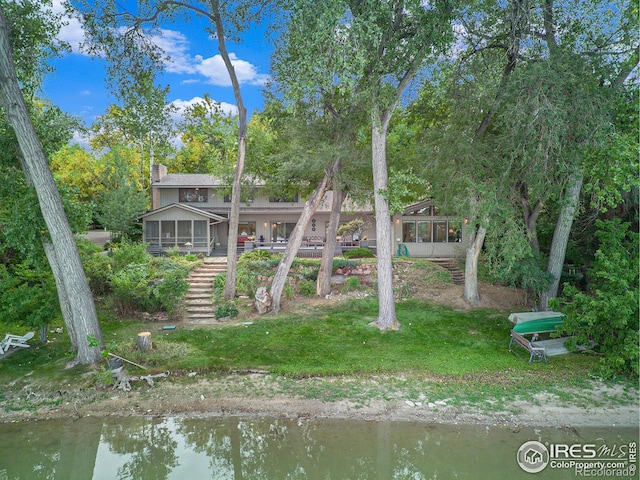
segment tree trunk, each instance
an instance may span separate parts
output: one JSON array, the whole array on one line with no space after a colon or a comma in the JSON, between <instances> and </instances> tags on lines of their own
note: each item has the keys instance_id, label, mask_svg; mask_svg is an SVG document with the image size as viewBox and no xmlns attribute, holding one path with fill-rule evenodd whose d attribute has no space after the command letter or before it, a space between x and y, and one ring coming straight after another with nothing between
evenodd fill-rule
<instances>
[{"instance_id":1,"label":"tree trunk","mask_svg":"<svg viewBox=\"0 0 640 480\"><path fill-rule=\"evenodd\" d=\"M102 338L92 295L87 282L75 241L64 210L60 196L49 168L39 139L31 121L17 78L10 45L8 28L4 14L0 7L0 101L10 124L16 135L20 152L24 162L25 173L32 181L37 194L41 211L46 224L59 269L52 269L54 273L58 272L72 312L78 349L78 353L75 362L83 364L90 364L100 361L100 348L89 346L89 335L94 336L102 343Z\"/></svg>"},{"instance_id":2,"label":"tree trunk","mask_svg":"<svg viewBox=\"0 0 640 480\"><path fill-rule=\"evenodd\" d=\"M62 272L55 254L55 250L50 242L43 240L43 247L52 270L57 289L58 297L64 321L71 343L72 351L77 351L78 347L78 342L77 335L73 319L73 313L62 279Z\"/></svg>"},{"instance_id":3,"label":"tree trunk","mask_svg":"<svg viewBox=\"0 0 640 480\"><path fill-rule=\"evenodd\" d=\"M466 252L465 275L465 282L463 299L471 305L475 306L480 304L480 297L478 291L478 277L477 279L479 257L486 235L486 227L479 226L473 237L468 244Z\"/></svg>"},{"instance_id":4,"label":"tree trunk","mask_svg":"<svg viewBox=\"0 0 640 480\"><path fill-rule=\"evenodd\" d=\"M246 139L244 134L239 138L238 155L238 162L236 166L232 191L232 199L229 223L228 241L227 262L224 296L226 300L231 300L235 297L236 287L237 253L237 238L239 221L241 182L244 165L246 145ZM246 118L245 121L244 119L246 129Z\"/></svg>"},{"instance_id":5,"label":"tree trunk","mask_svg":"<svg viewBox=\"0 0 640 480\"><path fill-rule=\"evenodd\" d=\"M379 312L377 320L371 324L382 330L391 329L395 330L399 329L400 325L396 317L393 287L392 254L391 221L389 202L387 197L388 183L388 177L386 157L386 134L390 115L384 115L384 118L374 116L372 124L372 158L377 247L378 288L379 306Z\"/></svg>"},{"instance_id":6,"label":"tree trunk","mask_svg":"<svg viewBox=\"0 0 640 480\"><path fill-rule=\"evenodd\" d=\"M218 47L231 81L238 110L238 153L232 189L231 207L229 221L227 263L224 296L226 300L231 300L235 297L236 287L237 245L238 225L239 221L241 184L246 154L246 142L247 112L244 104L238 79L226 47L225 34L220 8L220 1L212 0L211 4L218 42Z\"/></svg>"},{"instance_id":7,"label":"tree trunk","mask_svg":"<svg viewBox=\"0 0 640 480\"><path fill-rule=\"evenodd\" d=\"M331 173L326 171L321 182L320 182L311 196L307 201L292 233L288 240L286 248L271 285L270 295L272 299L272 307L274 312L278 313L280 309L280 301L288 273L302 242L305 230L311 218L317 209L323 197L327 190Z\"/></svg>"},{"instance_id":8,"label":"tree trunk","mask_svg":"<svg viewBox=\"0 0 640 480\"><path fill-rule=\"evenodd\" d=\"M531 208L531 202L528 195L527 187L525 183L520 183L520 201L523 213L523 220L527 229L530 244L532 248L536 253L540 253L540 248L537 233L537 220L542 210L542 201L538 200L535 204L533 208Z\"/></svg>"},{"instance_id":9,"label":"tree trunk","mask_svg":"<svg viewBox=\"0 0 640 480\"><path fill-rule=\"evenodd\" d=\"M340 219L342 205L346 197L346 191L337 186L337 182L334 181L332 205L330 218L326 233L326 241L323 250L321 263L317 281L317 285L316 292L318 296L325 297L331 293L331 280L333 265L333 260L337 243L337 231Z\"/></svg>"},{"instance_id":10,"label":"tree trunk","mask_svg":"<svg viewBox=\"0 0 640 480\"><path fill-rule=\"evenodd\" d=\"M580 193L584 177L583 170L578 170L573 173L570 180L556 225L550 249L547 267L547 272L551 274L553 281L549 288L540 294L540 310L547 310L548 306L549 300L557 295L560 279L565 258L566 250L572 225L579 205Z\"/></svg>"}]
</instances>

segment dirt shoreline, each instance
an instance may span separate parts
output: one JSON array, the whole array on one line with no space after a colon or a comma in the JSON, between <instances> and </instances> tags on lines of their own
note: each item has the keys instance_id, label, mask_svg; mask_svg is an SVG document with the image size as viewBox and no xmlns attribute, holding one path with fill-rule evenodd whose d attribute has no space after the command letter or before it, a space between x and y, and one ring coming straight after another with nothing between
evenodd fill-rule
<instances>
[{"instance_id":1,"label":"dirt shoreline","mask_svg":"<svg viewBox=\"0 0 640 480\"><path fill-rule=\"evenodd\" d=\"M5 398L0 404L0 423L65 418L129 416L157 416L200 417L233 415L289 418L340 419L372 421L400 421L441 424L500 425L514 428L525 427L569 428L592 427L639 427L640 416L637 404L627 404L620 400L623 393L619 388L601 385L593 391L598 393L589 406L580 406L541 393L530 399L510 402L506 408L483 408L472 405L455 405L449 400L419 400L399 392L394 393L392 398L371 398L364 401L349 399L326 401L275 392L261 393L266 380L257 375L227 377L223 379L201 379L190 383L159 381L152 387L145 385L126 391L108 389L79 391L35 392L23 389L15 398ZM239 383L250 393L244 395L234 391ZM13 408L6 408L9 401ZM637 390L631 394L637 398Z\"/></svg>"}]
</instances>

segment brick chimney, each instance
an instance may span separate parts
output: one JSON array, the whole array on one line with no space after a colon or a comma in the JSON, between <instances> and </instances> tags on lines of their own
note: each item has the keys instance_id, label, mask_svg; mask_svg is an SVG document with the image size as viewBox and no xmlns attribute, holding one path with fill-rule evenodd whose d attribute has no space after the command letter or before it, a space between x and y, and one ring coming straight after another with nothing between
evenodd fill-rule
<instances>
[{"instance_id":1,"label":"brick chimney","mask_svg":"<svg viewBox=\"0 0 640 480\"><path fill-rule=\"evenodd\" d=\"M152 169L152 182L155 183L159 181L165 176L167 175L167 167L163 165L159 164L153 164Z\"/></svg>"},{"instance_id":2,"label":"brick chimney","mask_svg":"<svg viewBox=\"0 0 640 480\"><path fill-rule=\"evenodd\" d=\"M151 174L152 183L150 187L151 189L151 209L154 210L160 207L160 194L159 189L155 188L154 185L167 175L167 167L163 165L159 164L153 164L152 167L152 176Z\"/></svg>"}]
</instances>

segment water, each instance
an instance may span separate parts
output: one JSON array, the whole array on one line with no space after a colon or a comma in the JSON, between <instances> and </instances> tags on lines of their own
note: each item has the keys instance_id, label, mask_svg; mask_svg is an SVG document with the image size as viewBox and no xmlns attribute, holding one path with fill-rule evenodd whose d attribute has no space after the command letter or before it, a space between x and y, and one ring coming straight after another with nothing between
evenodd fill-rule
<instances>
[{"instance_id":1,"label":"water","mask_svg":"<svg viewBox=\"0 0 640 480\"><path fill-rule=\"evenodd\" d=\"M230 479L320 479L324 480L347 479L538 479L577 478L575 468L546 468L538 474L525 473L517 463L517 452L521 445L531 439L547 445L574 446L573 455L591 456L590 444L598 448L597 454L635 467L628 449L638 441L638 428L601 429L595 428L570 429L524 428L517 430L502 427L417 424L404 422L381 422L231 417L201 418L85 418L74 420L0 424L0 480L35 479L85 480L92 479ZM637 473L627 470L590 470L591 478L637 478Z\"/></svg>"}]
</instances>

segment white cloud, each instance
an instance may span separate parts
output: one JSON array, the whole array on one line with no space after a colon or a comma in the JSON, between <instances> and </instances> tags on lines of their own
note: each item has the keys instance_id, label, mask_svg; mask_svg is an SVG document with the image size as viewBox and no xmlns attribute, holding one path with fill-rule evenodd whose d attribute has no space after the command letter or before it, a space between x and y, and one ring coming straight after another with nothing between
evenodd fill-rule
<instances>
[{"instance_id":1,"label":"white cloud","mask_svg":"<svg viewBox=\"0 0 640 480\"><path fill-rule=\"evenodd\" d=\"M195 97L189 100L177 99L170 103L176 107L176 111L172 113L172 117L175 122L179 122L183 119L185 110L190 107L196 104L204 102L204 99L200 97ZM238 110L237 106L227 103L221 101L220 107L223 112L229 115L238 115Z\"/></svg>"},{"instance_id":2,"label":"white cloud","mask_svg":"<svg viewBox=\"0 0 640 480\"><path fill-rule=\"evenodd\" d=\"M221 54L206 58L201 55L189 55L189 39L179 31L161 29L158 35L151 37L152 41L165 52L169 59L164 65L167 72L179 74L198 75L204 77L205 83L227 87L232 85ZM265 85L269 79L269 75L258 73L257 68L248 61L239 59L235 53L228 54L241 84L258 85ZM182 83L198 81L193 79L189 79Z\"/></svg>"},{"instance_id":3,"label":"white cloud","mask_svg":"<svg viewBox=\"0 0 640 480\"><path fill-rule=\"evenodd\" d=\"M73 53L78 53L82 54L81 45L85 39L85 33L84 28L78 18L70 16L62 3L62 0L53 0L50 11L55 14L62 14L63 24L58 35L58 40L68 43L71 47Z\"/></svg>"},{"instance_id":4,"label":"white cloud","mask_svg":"<svg viewBox=\"0 0 640 480\"><path fill-rule=\"evenodd\" d=\"M89 142L89 136L78 131L74 131L73 137L69 143L72 145L77 144L86 150L91 152L92 148Z\"/></svg>"}]
</instances>

